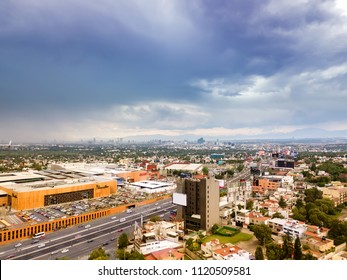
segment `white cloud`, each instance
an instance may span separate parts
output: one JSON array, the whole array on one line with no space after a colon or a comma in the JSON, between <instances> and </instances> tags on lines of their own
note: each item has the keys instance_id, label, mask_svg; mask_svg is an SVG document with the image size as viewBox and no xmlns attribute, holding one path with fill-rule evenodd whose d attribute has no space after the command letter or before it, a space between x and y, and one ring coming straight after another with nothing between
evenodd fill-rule
<instances>
[{"instance_id":1,"label":"white cloud","mask_svg":"<svg viewBox=\"0 0 347 280\"><path fill-rule=\"evenodd\" d=\"M268 77L257 75L253 75L243 78L244 83L240 84L231 79L223 78L209 80L207 79L201 79L194 81L191 85L201 90L205 93L206 103L212 105L211 108L219 108L213 111L219 111L222 116L228 116L230 125L239 126L245 125L270 126L271 124L275 127L281 126L282 131L302 128L309 125L345 117L345 104L347 104L347 92L345 87L347 79L347 64L343 63L337 65L333 65L327 68L312 71L296 72L291 68ZM223 118L218 118L221 122Z\"/></svg>"},{"instance_id":2,"label":"white cloud","mask_svg":"<svg viewBox=\"0 0 347 280\"><path fill-rule=\"evenodd\" d=\"M340 11L339 12L345 16L347 16L347 2L344 0L335 0L335 4L336 8Z\"/></svg>"}]
</instances>

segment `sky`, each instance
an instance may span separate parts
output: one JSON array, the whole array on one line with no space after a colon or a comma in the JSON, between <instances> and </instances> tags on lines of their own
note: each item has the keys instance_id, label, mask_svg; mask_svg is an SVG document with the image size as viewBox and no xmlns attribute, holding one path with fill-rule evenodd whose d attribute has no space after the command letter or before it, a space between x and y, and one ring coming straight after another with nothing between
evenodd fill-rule
<instances>
[{"instance_id":1,"label":"sky","mask_svg":"<svg viewBox=\"0 0 347 280\"><path fill-rule=\"evenodd\" d=\"M343 0L224 0L145 0L63 0L57 1L27 0L0 0L0 141L76 141L91 139L115 139L136 136L144 139L186 136L225 139L308 137L320 136L335 137L347 137L347 3Z\"/></svg>"}]
</instances>

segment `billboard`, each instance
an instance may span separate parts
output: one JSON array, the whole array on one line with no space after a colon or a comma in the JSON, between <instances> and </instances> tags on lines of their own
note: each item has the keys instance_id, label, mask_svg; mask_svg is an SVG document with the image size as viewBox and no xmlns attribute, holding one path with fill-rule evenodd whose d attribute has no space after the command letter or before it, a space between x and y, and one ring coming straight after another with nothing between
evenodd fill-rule
<instances>
[{"instance_id":1,"label":"billboard","mask_svg":"<svg viewBox=\"0 0 347 280\"><path fill-rule=\"evenodd\" d=\"M186 194L180 193L173 193L173 204L175 204L183 206L187 206L187 198Z\"/></svg>"}]
</instances>

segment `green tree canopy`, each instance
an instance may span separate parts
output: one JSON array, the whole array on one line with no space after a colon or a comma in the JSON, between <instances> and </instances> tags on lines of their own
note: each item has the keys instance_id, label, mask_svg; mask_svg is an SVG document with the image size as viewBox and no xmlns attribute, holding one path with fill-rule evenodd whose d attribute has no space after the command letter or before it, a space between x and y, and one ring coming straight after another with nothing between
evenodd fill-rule
<instances>
[{"instance_id":1,"label":"green tree canopy","mask_svg":"<svg viewBox=\"0 0 347 280\"><path fill-rule=\"evenodd\" d=\"M294 251L292 240L290 236L288 235L286 235L282 237L283 243L282 247L283 253L283 258L286 259L292 259L293 255L293 251Z\"/></svg>"},{"instance_id":2,"label":"green tree canopy","mask_svg":"<svg viewBox=\"0 0 347 280\"><path fill-rule=\"evenodd\" d=\"M283 196L281 196L279 202L278 203L281 208L286 208L287 207L287 203L284 199Z\"/></svg>"},{"instance_id":3,"label":"green tree canopy","mask_svg":"<svg viewBox=\"0 0 347 280\"><path fill-rule=\"evenodd\" d=\"M304 254L302 257L302 260L317 260L317 257L315 257L310 253L306 253L308 254Z\"/></svg>"},{"instance_id":4,"label":"green tree canopy","mask_svg":"<svg viewBox=\"0 0 347 280\"><path fill-rule=\"evenodd\" d=\"M284 219L284 217L281 213L277 212L274 214L273 213L272 219L277 218Z\"/></svg>"},{"instance_id":5,"label":"green tree canopy","mask_svg":"<svg viewBox=\"0 0 347 280\"><path fill-rule=\"evenodd\" d=\"M128 260L143 260L145 259L143 254L137 251L134 251L130 253Z\"/></svg>"},{"instance_id":6,"label":"green tree canopy","mask_svg":"<svg viewBox=\"0 0 347 280\"><path fill-rule=\"evenodd\" d=\"M126 248L128 246L129 242L128 237L126 233L124 233L120 235L118 239L118 247L121 249Z\"/></svg>"},{"instance_id":7,"label":"green tree canopy","mask_svg":"<svg viewBox=\"0 0 347 280\"><path fill-rule=\"evenodd\" d=\"M334 241L334 245L339 245L345 242L347 242L347 221L344 221L344 222L334 219L332 222L330 229L328 232L328 233L327 237L333 239Z\"/></svg>"},{"instance_id":8,"label":"green tree canopy","mask_svg":"<svg viewBox=\"0 0 347 280\"><path fill-rule=\"evenodd\" d=\"M278 244L271 242L266 245L266 255L268 260L282 260L283 258L283 251L282 247Z\"/></svg>"},{"instance_id":9,"label":"green tree canopy","mask_svg":"<svg viewBox=\"0 0 347 280\"><path fill-rule=\"evenodd\" d=\"M257 246L255 253L255 259L258 260L264 260L264 255L263 250L261 246Z\"/></svg>"},{"instance_id":10,"label":"green tree canopy","mask_svg":"<svg viewBox=\"0 0 347 280\"><path fill-rule=\"evenodd\" d=\"M89 260L108 260L110 259L109 256L103 248L99 248L94 250L93 250L90 255L88 259Z\"/></svg>"},{"instance_id":11,"label":"green tree canopy","mask_svg":"<svg viewBox=\"0 0 347 280\"><path fill-rule=\"evenodd\" d=\"M211 229L212 234L215 234L218 229L219 229L219 225L218 224L214 224Z\"/></svg>"},{"instance_id":12,"label":"green tree canopy","mask_svg":"<svg viewBox=\"0 0 347 280\"><path fill-rule=\"evenodd\" d=\"M301 243L299 238L298 236L295 240L294 247L294 259L297 260L301 260L302 258L303 253L302 255Z\"/></svg>"},{"instance_id":13,"label":"green tree canopy","mask_svg":"<svg viewBox=\"0 0 347 280\"><path fill-rule=\"evenodd\" d=\"M272 232L272 231L270 227L264 224L259 224L261 225L253 225L252 227L252 231L253 231L255 236L258 240L260 244L260 245L264 245L272 241L272 236L271 238Z\"/></svg>"},{"instance_id":14,"label":"green tree canopy","mask_svg":"<svg viewBox=\"0 0 347 280\"><path fill-rule=\"evenodd\" d=\"M305 199L304 199L306 203L311 202L313 202L318 199L322 199L322 191L321 191L316 188L309 188L311 189L306 189L304 193L305 195Z\"/></svg>"},{"instance_id":15,"label":"green tree canopy","mask_svg":"<svg viewBox=\"0 0 347 280\"><path fill-rule=\"evenodd\" d=\"M251 210L253 209L254 201L252 199L248 199L246 203L246 209Z\"/></svg>"}]
</instances>

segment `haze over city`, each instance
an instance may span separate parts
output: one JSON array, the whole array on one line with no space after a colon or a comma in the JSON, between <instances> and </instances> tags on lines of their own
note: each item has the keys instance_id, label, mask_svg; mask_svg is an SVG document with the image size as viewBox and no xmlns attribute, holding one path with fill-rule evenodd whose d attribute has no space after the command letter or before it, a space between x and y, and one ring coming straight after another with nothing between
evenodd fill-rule
<instances>
[{"instance_id":1,"label":"haze over city","mask_svg":"<svg viewBox=\"0 0 347 280\"><path fill-rule=\"evenodd\" d=\"M294 0L282 1L273 0L263 1L111 1L71 0L67 1L3 0L0 5L0 120L1 140L13 142L51 140L109 139L138 136L147 137L191 135L197 138L201 137L231 139L252 138L327 137L347 137L347 131L347 76L347 4L343 1Z\"/></svg>"}]
</instances>

